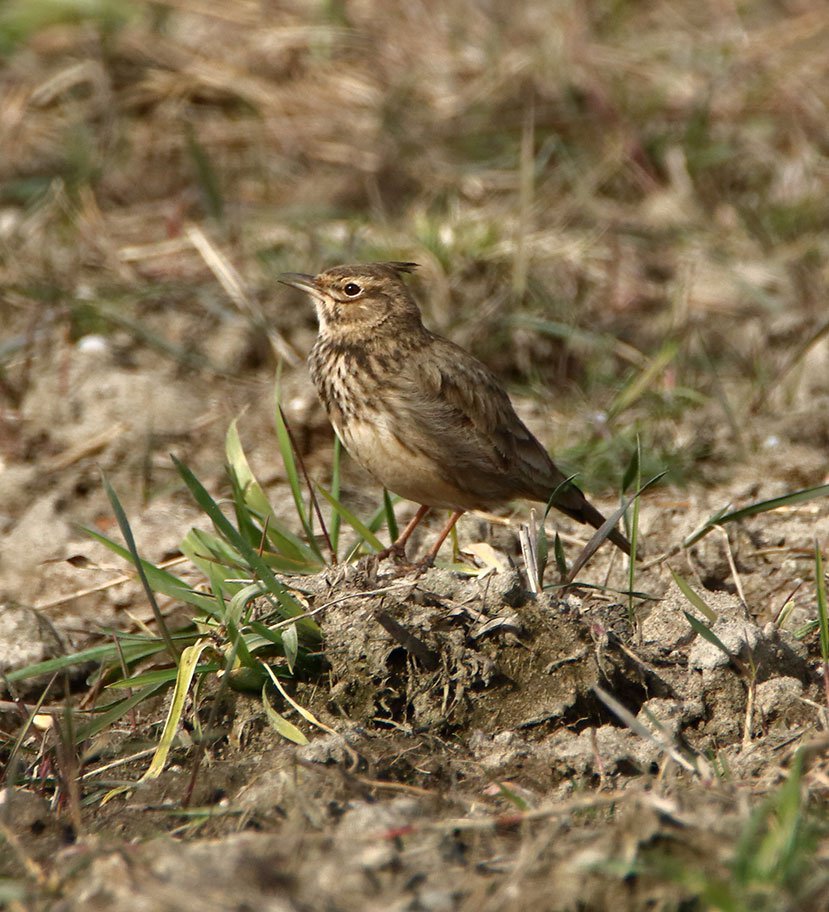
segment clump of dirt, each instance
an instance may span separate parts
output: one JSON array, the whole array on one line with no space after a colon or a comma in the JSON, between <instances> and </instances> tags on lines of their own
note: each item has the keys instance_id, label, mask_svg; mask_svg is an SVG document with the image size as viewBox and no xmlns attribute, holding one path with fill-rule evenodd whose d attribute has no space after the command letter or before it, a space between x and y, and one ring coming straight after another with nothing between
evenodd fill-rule
<instances>
[{"instance_id":1,"label":"clump of dirt","mask_svg":"<svg viewBox=\"0 0 829 912\"><path fill-rule=\"evenodd\" d=\"M322 679L298 685L294 697L337 733L319 735L302 747L289 746L267 727L259 703L228 691L205 697L200 714L220 698L213 744L196 780L191 811L180 806L193 766L182 744L161 778L140 785L129 795L84 810L81 821L58 820L43 800L27 789L6 793L5 820L14 820L19 853L4 863L4 874L19 877L22 857L58 883L62 910L137 908L169 910L183 907L195 892L205 910L251 905L288 910L322 906L336 910L402 908L447 909L506 908L511 883L522 882L522 902L540 908L553 877L559 908L641 908L650 901L680 902L684 887L646 872L669 854L712 870L726 863L741 811L735 796L745 784L776 781L799 745L821 730L821 687L814 663L816 651L773 625L756 626L736 596L708 595L720 618L713 628L726 651L695 634L681 613L688 605L669 594L641 624L631 625L626 605L607 603L584 589L559 597L530 595L516 569L470 579L440 568L416 577L385 568L332 570L302 582L310 608L318 610L328 667ZM137 730L112 733L86 757L94 788L106 785L104 757L137 754L143 728L139 718ZM637 858L643 872L633 889L612 872L622 857ZM119 770L120 781L136 777L146 761L139 760ZM710 756L738 778L717 781Z\"/></svg>"}]
</instances>

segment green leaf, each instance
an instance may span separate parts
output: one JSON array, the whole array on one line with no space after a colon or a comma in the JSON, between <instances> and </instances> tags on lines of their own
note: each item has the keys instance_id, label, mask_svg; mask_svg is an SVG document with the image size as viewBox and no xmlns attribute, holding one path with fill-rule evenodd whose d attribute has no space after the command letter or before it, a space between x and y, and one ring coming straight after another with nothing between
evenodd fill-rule
<instances>
[{"instance_id":1,"label":"green leaf","mask_svg":"<svg viewBox=\"0 0 829 912\"><path fill-rule=\"evenodd\" d=\"M730 659L733 657L731 652L714 632L694 616L686 611L682 611L694 631L704 639L714 645Z\"/></svg>"},{"instance_id":2,"label":"green leaf","mask_svg":"<svg viewBox=\"0 0 829 912\"><path fill-rule=\"evenodd\" d=\"M568 571L567 563L562 542L558 532L556 532L554 540L554 557L557 569L562 578L566 578Z\"/></svg>"},{"instance_id":3,"label":"green leaf","mask_svg":"<svg viewBox=\"0 0 829 912\"><path fill-rule=\"evenodd\" d=\"M215 605L211 596L196 592L185 584L182 580L166 571L157 567L149 561L142 559L141 564L147 579L154 591L158 592L168 597L191 605L201 609L210 614L215 614ZM127 561L133 560L129 550L91 528L81 526L84 533Z\"/></svg>"},{"instance_id":4,"label":"green leaf","mask_svg":"<svg viewBox=\"0 0 829 912\"><path fill-rule=\"evenodd\" d=\"M270 568L262 558L244 539L224 515L216 503L190 469L173 456L173 461L198 504L209 517L220 534L237 549L250 567L267 588L269 594L274 595L286 617L296 617L303 634L317 641L321 638L319 628L311 619L304 617L304 609L290 594L283 585L273 574Z\"/></svg>"},{"instance_id":5,"label":"green leaf","mask_svg":"<svg viewBox=\"0 0 829 912\"><path fill-rule=\"evenodd\" d=\"M282 633L282 641L284 653L288 666L289 671L293 674L298 654L298 639L296 625L292 624L284 629Z\"/></svg>"},{"instance_id":6,"label":"green leaf","mask_svg":"<svg viewBox=\"0 0 829 912\"><path fill-rule=\"evenodd\" d=\"M262 688L261 698L266 717L269 723L278 734L290 741L299 745L305 745L309 743L307 737L294 725L286 719L273 708L268 699L267 694L267 681Z\"/></svg>"},{"instance_id":7,"label":"green leaf","mask_svg":"<svg viewBox=\"0 0 829 912\"><path fill-rule=\"evenodd\" d=\"M762 501L756 502L745 507L730 511L728 506L714 514L700 527L688 536L683 542L683 547L689 547L695 543L711 531L714 527L787 506L791 506L824 497L829 495L829 483L804 489Z\"/></svg>"},{"instance_id":8,"label":"green leaf","mask_svg":"<svg viewBox=\"0 0 829 912\"><path fill-rule=\"evenodd\" d=\"M716 622L717 615L683 577L679 576L672 568L669 568L675 583L686 599L689 602L712 623Z\"/></svg>"},{"instance_id":9,"label":"green leaf","mask_svg":"<svg viewBox=\"0 0 829 912\"><path fill-rule=\"evenodd\" d=\"M342 518L357 532L363 542L370 546L375 552L379 552L383 550L383 546L375 534L350 511L321 486L317 485L320 492L330 504L336 513L340 514Z\"/></svg>"},{"instance_id":10,"label":"green leaf","mask_svg":"<svg viewBox=\"0 0 829 912\"><path fill-rule=\"evenodd\" d=\"M334 435L332 466L331 492L333 497L338 500L340 499L341 489L341 474L342 444L338 436ZM336 560L339 553L339 542L341 523L341 516L336 512L331 516L330 531L330 539L333 552L333 559Z\"/></svg>"},{"instance_id":11,"label":"green leaf","mask_svg":"<svg viewBox=\"0 0 829 912\"><path fill-rule=\"evenodd\" d=\"M256 598L264 595L264 588L261 582L257 581L243 587L237 591L231 599L229 607L228 615L234 623L238 624L248 604Z\"/></svg>"},{"instance_id":12,"label":"green leaf","mask_svg":"<svg viewBox=\"0 0 829 912\"><path fill-rule=\"evenodd\" d=\"M174 643L143 566L143 562L138 553L136 544L125 512L115 491L110 484L106 475L102 472L102 481L120 529L129 550L130 557L137 571L157 624L160 634L163 639L172 660L178 664L179 652Z\"/></svg>"},{"instance_id":13,"label":"green leaf","mask_svg":"<svg viewBox=\"0 0 829 912\"><path fill-rule=\"evenodd\" d=\"M76 739L78 743L88 740L103 730L109 727L132 709L152 696L166 685L162 682L145 686L125 699L114 704L92 720L79 727L76 732Z\"/></svg>"},{"instance_id":14,"label":"green leaf","mask_svg":"<svg viewBox=\"0 0 829 912\"><path fill-rule=\"evenodd\" d=\"M399 530L394 511L392 499L388 491L385 487L383 490L383 506L385 511L386 525L389 533L390 541L395 542L399 536Z\"/></svg>"},{"instance_id":15,"label":"green leaf","mask_svg":"<svg viewBox=\"0 0 829 912\"><path fill-rule=\"evenodd\" d=\"M211 640L205 637L182 651L174 689L168 713L159 743L148 768L141 778L142 782L158 777L163 770L182 715L187 694L198 666L198 661L203 651L211 645Z\"/></svg>"},{"instance_id":16,"label":"green leaf","mask_svg":"<svg viewBox=\"0 0 829 912\"><path fill-rule=\"evenodd\" d=\"M309 543L315 541L315 537L308 512L305 508L296 460L290 436L279 399L279 384L277 381L276 392L275 425L278 445L295 505L296 512L305 533L306 538Z\"/></svg>"},{"instance_id":17,"label":"green leaf","mask_svg":"<svg viewBox=\"0 0 829 912\"><path fill-rule=\"evenodd\" d=\"M278 520L266 495L251 470L243 450L235 420L229 428L226 440L226 452L228 467L235 490L238 485L239 501L236 506L237 518L257 530L257 540L248 539L257 548L262 530L252 522L252 513L266 529L266 535L280 554L299 565L311 564L316 572L325 564L315 539L311 537L307 543L292 533Z\"/></svg>"}]
</instances>

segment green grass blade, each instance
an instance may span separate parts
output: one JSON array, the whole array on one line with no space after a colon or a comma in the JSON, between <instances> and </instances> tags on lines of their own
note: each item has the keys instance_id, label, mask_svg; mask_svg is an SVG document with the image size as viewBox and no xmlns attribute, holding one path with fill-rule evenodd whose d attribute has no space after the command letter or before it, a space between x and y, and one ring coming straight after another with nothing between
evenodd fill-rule
<instances>
[{"instance_id":1,"label":"green grass blade","mask_svg":"<svg viewBox=\"0 0 829 912\"><path fill-rule=\"evenodd\" d=\"M288 740L299 745L305 745L309 743L307 737L294 725L286 719L273 708L268 699L267 694L267 682L263 685L261 697L263 706L267 720L277 733Z\"/></svg>"},{"instance_id":2,"label":"green grass blade","mask_svg":"<svg viewBox=\"0 0 829 912\"><path fill-rule=\"evenodd\" d=\"M278 445L295 505L295 509L308 542L316 541L308 512L304 503L297 464L289 433L279 399L279 386L277 383L276 392L275 425Z\"/></svg>"},{"instance_id":3,"label":"green grass blade","mask_svg":"<svg viewBox=\"0 0 829 912\"><path fill-rule=\"evenodd\" d=\"M341 476L342 444L339 438L335 434L333 448L331 490L333 497L339 501L341 494ZM334 559L338 559L339 549L339 539L342 519L339 513L334 512L331 517L330 528L330 538Z\"/></svg>"},{"instance_id":4,"label":"green grass blade","mask_svg":"<svg viewBox=\"0 0 829 912\"><path fill-rule=\"evenodd\" d=\"M144 569L143 562L138 553L136 544L125 512L116 493L109 482L106 476L102 471L102 481L120 529L129 550L131 558L138 574L152 610L161 635L173 661L178 663L179 657L179 652L173 641L166 623Z\"/></svg>"},{"instance_id":5,"label":"green grass blade","mask_svg":"<svg viewBox=\"0 0 829 912\"><path fill-rule=\"evenodd\" d=\"M241 584L224 583L228 579L244 578L250 575L250 568L246 566L244 558L223 539L212 533L192 527L180 544L180 550L209 580L213 580L216 568L220 568L223 592L233 594ZM215 598L212 598L213 613L216 609Z\"/></svg>"},{"instance_id":6,"label":"green grass blade","mask_svg":"<svg viewBox=\"0 0 829 912\"><path fill-rule=\"evenodd\" d=\"M224 217L224 205L219 178L205 147L199 140L192 125L189 121L185 121L185 135L188 154L195 173L196 183L201 192L202 202L207 213L218 222L222 222Z\"/></svg>"},{"instance_id":7,"label":"green grass blade","mask_svg":"<svg viewBox=\"0 0 829 912\"><path fill-rule=\"evenodd\" d=\"M636 559L638 540L638 528L640 504L640 498L636 497L633 502L632 515L628 530L630 545L630 553L628 561L628 589L632 593L635 587L636 571ZM631 463L623 481L622 497L626 492L631 483L637 491L641 486L641 438L637 435L635 448ZM631 594L628 601L628 614L631 624L635 622L634 599Z\"/></svg>"},{"instance_id":8,"label":"green grass blade","mask_svg":"<svg viewBox=\"0 0 829 912\"><path fill-rule=\"evenodd\" d=\"M822 484L751 504L736 510L729 510L728 506L711 516L706 522L683 541L683 546L687 548L695 543L711 531L714 527L787 506L791 506L823 497L829 496L829 484Z\"/></svg>"},{"instance_id":9,"label":"green grass blade","mask_svg":"<svg viewBox=\"0 0 829 912\"><path fill-rule=\"evenodd\" d=\"M669 568L675 583L689 603L693 606L712 623L716 622L717 618L716 614L690 585L685 579Z\"/></svg>"},{"instance_id":10,"label":"green grass blade","mask_svg":"<svg viewBox=\"0 0 829 912\"><path fill-rule=\"evenodd\" d=\"M548 584L544 585L544 590L565 590L575 586L579 588L593 590L627 598L633 597L645 601L661 602L664 597L643 591L631 591L617 588L605 585L592 583L584 581L575 580L571 582Z\"/></svg>"},{"instance_id":11,"label":"green grass blade","mask_svg":"<svg viewBox=\"0 0 829 912\"><path fill-rule=\"evenodd\" d=\"M388 490L383 488L383 508L385 512L386 524L390 538L392 542L396 541L399 536L399 531L393 507L393 502Z\"/></svg>"},{"instance_id":12,"label":"green grass blade","mask_svg":"<svg viewBox=\"0 0 829 912\"><path fill-rule=\"evenodd\" d=\"M554 557L557 570L561 578L566 578L568 571L567 563L562 541L558 532L556 532L554 540Z\"/></svg>"},{"instance_id":13,"label":"green grass blade","mask_svg":"<svg viewBox=\"0 0 829 912\"><path fill-rule=\"evenodd\" d=\"M257 540L249 539L252 545L257 546L261 537L261 524L267 527L267 536L278 550L291 560L313 563L316 571L325 564L314 536L306 543L289 531L278 520L268 499L251 469L243 449L235 421L230 424L226 438L226 456L235 494L238 485L237 519L241 517L252 527L257 529ZM258 522L253 522L254 516Z\"/></svg>"},{"instance_id":14,"label":"green grass blade","mask_svg":"<svg viewBox=\"0 0 829 912\"><path fill-rule=\"evenodd\" d=\"M314 640L319 640L320 636L319 628L311 619L303 617L304 609L290 594L281 582L277 580L270 568L264 560L243 538L224 515L216 503L190 469L174 456L173 461L197 503L211 520L217 530L241 555L260 580L266 585L268 591L277 601L286 617L297 617L302 632Z\"/></svg>"},{"instance_id":15,"label":"green grass blade","mask_svg":"<svg viewBox=\"0 0 829 912\"><path fill-rule=\"evenodd\" d=\"M259 621L251 621L249 627L255 632L265 641L277 646L282 650L282 628L273 630L266 625Z\"/></svg>"},{"instance_id":16,"label":"green grass blade","mask_svg":"<svg viewBox=\"0 0 829 912\"><path fill-rule=\"evenodd\" d=\"M165 684L159 683L148 685L140 689L125 699L116 703L104 712L97 716L92 720L79 727L76 732L76 738L79 743L93 737L101 731L109 727L131 710L158 692Z\"/></svg>"},{"instance_id":17,"label":"green grass blade","mask_svg":"<svg viewBox=\"0 0 829 912\"><path fill-rule=\"evenodd\" d=\"M621 504L605 521L595 532L571 566L566 577L566 582L572 582L583 567L609 535L611 531L625 514L632 501L638 498L647 490L662 479L667 472L663 471L650 479L644 484L627 500L623 499Z\"/></svg>"},{"instance_id":18,"label":"green grass blade","mask_svg":"<svg viewBox=\"0 0 829 912\"><path fill-rule=\"evenodd\" d=\"M9 672L4 676L6 680L12 683L43 675L50 674L89 662L109 662L116 658L118 654L116 647L111 644L103 644L70 655L58 657L29 665Z\"/></svg>"},{"instance_id":19,"label":"green grass blade","mask_svg":"<svg viewBox=\"0 0 829 912\"><path fill-rule=\"evenodd\" d=\"M549 558L549 543L544 522L543 521L538 524L535 545L537 562L539 591L543 590L543 583L545 572Z\"/></svg>"},{"instance_id":20,"label":"green grass blade","mask_svg":"<svg viewBox=\"0 0 829 912\"><path fill-rule=\"evenodd\" d=\"M635 403L647 391L651 388L655 380L659 377L675 358L679 350L679 345L676 341L670 340L665 343L661 349L646 367L629 381L617 395L607 411L608 420L612 420Z\"/></svg>"},{"instance_id":21,"label":"green grass blade","mask_svg":"<svg viewBox=\"0 0 829 912\"><path fill-rule=\"evenodd\" d=\"M32 664L10 672L5 677L11 683L43 675L50 674L83 664L94 662L107 666L117 661L119 654L118 647L112 643L106 643L77 652ZM115 630L112 635L119 638L124 659L130 663L163 651L165 647L160 637L156 639L127 635ZM173 639L185 645L196 636L191 632L173 634Z\"/></svg>"},{"instance_id":22,"label":"green grass blade","mask_svg":"<svg viewBox=\"0 0 829 912\"><path fill-rule=\"evenodd\" d=\"M141 778L142 782L158 777L163 770L182 715L187 694L198 666L198 661L202 653L212 644L208 638L203 638L182 651L172 699L159 743L148 768Z\"/></svg>"},{"instance_id":23,"label":"green grass blade","mask_svg":"<svg viewBox=\"0 0 829 912\"><path fill-rule=\"evenodd\" d=\"M179 671L174 667L169 667L145 672L132 677L115 681L106 686L108 690L119 690L152 685L162 685L174 682ZM194 673L199 676L209 673L215 673L223 667L217 663L205 663L197 666Z\"/></svg>"},{"instance_id":24,"label":"green grass blade","mask_svg":"<svg viewBox=\"0 0 829 912\"><path fill-rule=\"evenodd\" d=\"M374 533L350 511L321 486L317 485L318 489L335 511L341 515L343 520L351 526L357 533L363 542L370 546L376 552L383 551L383 545Z\"/></svg>"},{"instance_id":25,"label":"green grass blade","mask_svg":"<svg viewBox=\"0 0 829 912\"><path fill-rule=\"evenodd\" d=\"M730 651L715 633L693 615L686 611L682 612L695 632L704 639L715 646L726 655L730 659L734 657Z\"/></svg>"},{"instance_id":26,"label":"green grass blade","mask_svg":"<svg viewBox=\"0 0 829 912\"><path fill-rule=\"evenodd\" d=\"M157 567L147 560L142 559L141 563L147 578L153 590L173 599L189 604L211 614L215 613L215 606L211 597L193 590L183 581L174 575ZM119 556L129 561L131 557L129 550L100 533L87 527L81 527L84 533L105 546Z\"/></svg>"},{"instance_id":27,"label":"green grass blade","mask_svg":"<svg viewBox=\"0 0 829 912\"><path fill-rule=\"evenodd\" d=\"M561 491L566 490L568 486L572 483L577 476L575 473L566 478L557 485L551 494L547 501L543 515L542 522L546 522L547 517L550 511L555 505Z\"/></svg>"},{"instance_id":28,"label":"green grass blade","mask_svg":"<svg viewBox=\"0 0 829 912\"><path fill-rule=\"evenodd\" d=\"M366 524L371 532L376 533L384 526L388 526L388 516L385 501L385 499L376 509ZM396 495L389 493L389 499L393 507L401 499Z\"/></svg>"},{"instance_id":29,"label":"green grass blade","mask_svg":"<svg viewBox=\"0 0 829 912\"><path fill-rule=\"evenodd\" d=\"M624 495L632 485L638 487L641 482L636 479L640 479L641 471L641 447L639 444L639 439L637 434L637 445L634 450L628 465L624 473L621 485L621 490Z\"/></svg>"},{"instance_id":30,"label":"green grass blade","mask_svg":"<svg viewBox=\"0 0 829 912\"><path fill-rule=\"evenodd\" d=\"M230 601L228 612L234 623L239 623L249 603L256 598L263 595L263 588L261 583L257 581L241 588L234 594Z\"/></svg>"}]
</instances>

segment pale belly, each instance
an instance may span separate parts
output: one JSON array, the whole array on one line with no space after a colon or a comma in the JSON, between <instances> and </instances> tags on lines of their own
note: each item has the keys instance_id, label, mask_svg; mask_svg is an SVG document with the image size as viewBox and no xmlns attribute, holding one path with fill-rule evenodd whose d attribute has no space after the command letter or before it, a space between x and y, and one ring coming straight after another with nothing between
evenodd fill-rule
<instances>
[{"instance_id":1,"label":"pale belly","mask_svg":"<svg viewBox=\"0 0 829 912\"><path fill-rule=\"evenodd\" d=\"M451 509L473 509L483 505L470 501L468 493L459 490L443 478L435 461L402 445L388 427L381 422L373 423L358 421L352 418L348 423L347 432L337 426L337 432L350 455L367 471L386 488L406 499L428 506Z\"/></svg>"}]
</instances>

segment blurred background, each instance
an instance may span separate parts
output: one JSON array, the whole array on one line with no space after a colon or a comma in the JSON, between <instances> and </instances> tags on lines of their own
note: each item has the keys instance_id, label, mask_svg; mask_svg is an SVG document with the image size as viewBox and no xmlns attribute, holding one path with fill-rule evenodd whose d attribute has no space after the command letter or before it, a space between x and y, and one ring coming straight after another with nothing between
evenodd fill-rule
<instances>
[{"instance_id":1,"label":"blurred background","mask_svg":"<svg viewBox=\"0 0 829 912\"><path fill-rule=\"evenodd\" d=\"M242 433L260 466L273 467L272 377L281 363L285 403L310 464L330 454L330 430L310 387L303 361L316 332L312 310L301 296L275 283L280 270L314 272L339 262L405 258L422 264L412 283L428 324L473 351L502 377L534 431L594 492L616 488L640 437L646 475L668 468L667 490L744 482L756 495L821 482L826 474L829 310L826 295L829 255L829 9L823 0L685 0L497 3L484 0L331 0L327 2L8 0L0 9L0 514L7 587L24 559L64 540L68 519L107 522L96 466L111 472L128 504L145 506L181 489L167 453L220 478L223 435L230 419L247 407Z\"/></svg>"}]
</instances>

